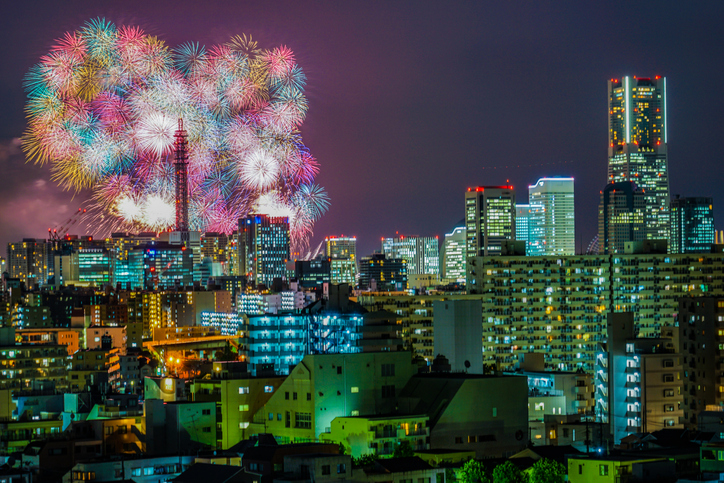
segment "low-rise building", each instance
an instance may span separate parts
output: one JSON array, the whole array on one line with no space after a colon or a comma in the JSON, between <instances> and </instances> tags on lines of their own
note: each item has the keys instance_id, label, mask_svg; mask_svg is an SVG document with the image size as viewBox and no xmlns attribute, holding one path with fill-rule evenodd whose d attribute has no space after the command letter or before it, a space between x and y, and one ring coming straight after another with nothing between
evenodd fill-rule
<instances>
[{"instance_id":1,"label":"low-rise building","mask_svg":"<svg viewBox=\"0 0 724 483\"><path fill-rule=\"evenodd\" d=\"M405 441L414 451L430 449L427 440L429 433L428 422L430 418L426 415L382 415L378 416L338 417L331 422L330 433L321 433L320 440L340 443L345 449L345 453L355 458L359 458L367 454L371 454L382 457L391 457L396 447Z\"/></svg>"}]
</instances>

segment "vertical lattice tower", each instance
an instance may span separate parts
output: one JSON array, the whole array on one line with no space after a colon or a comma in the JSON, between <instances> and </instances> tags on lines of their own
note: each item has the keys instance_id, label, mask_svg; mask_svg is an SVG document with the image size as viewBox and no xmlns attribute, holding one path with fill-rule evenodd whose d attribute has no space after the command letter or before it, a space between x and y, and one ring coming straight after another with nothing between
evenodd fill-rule
<instances>
[{"instance_id":1,"label":"vertical lattice tower","mask_svg":"<svg viewBox=\"0 0 724 483\"><path fill-rule=\"evenodd\" d=\"M175 148L175 198L176 220L176 231L184 232L189 230L188 215L188 155L187 150L188 144L187 133L183 127L183 121L180 117L178 121L178 130L174 133L175 140L174 144Z\"/></svg>"}]
</instances>

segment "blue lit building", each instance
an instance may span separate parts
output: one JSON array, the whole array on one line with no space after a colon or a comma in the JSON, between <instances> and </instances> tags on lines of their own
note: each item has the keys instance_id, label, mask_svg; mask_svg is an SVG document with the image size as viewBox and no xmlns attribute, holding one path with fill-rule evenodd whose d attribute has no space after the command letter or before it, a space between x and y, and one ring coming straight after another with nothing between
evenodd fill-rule
<instances>
[{"instance_id":1,"label":"blue lit building","mask_svg":"<svg viewBox=\"0 0 724 483\"><path fill-rule=\"evenodd\" d=\"M713 199L706 197L687 197L681 198L677 195L671 202L670 207L671 235L669 246L670 253L707 253L711 251L711 246L715 241L714 219L713 212Z\"/></svg>"},{"instance_id":2,"label":"blue lit building","mask_svg":"<svg viewBox=\"0 0 724 483\"><path fill-rule=\"evenodd\" d=\"M290 244L289 221L288 217L273 217L261 214L253 214L239 220L239 252L240 274L246 275L249 283L270 286L275 278L281 279L286 278L286 263L290 257Z\"/></svg>"}]
</instances>

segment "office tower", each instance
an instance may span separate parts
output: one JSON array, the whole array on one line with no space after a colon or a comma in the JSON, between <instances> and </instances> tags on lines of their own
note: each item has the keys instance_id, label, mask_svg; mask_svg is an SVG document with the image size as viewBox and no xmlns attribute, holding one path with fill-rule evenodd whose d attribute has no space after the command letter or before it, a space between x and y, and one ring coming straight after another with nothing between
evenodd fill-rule
<instances>
[{"instance_id":1,"label":"office tower","mask_svg":"<svg viewBox=\"0 0 724 483\"><path fill-rule=\"evenodd\" d=\"M188 286L193 284L193 275L194 267L192 251L185 246L176 245L164 242L157 243L140 246L130 250L127 269L123 269L127 279L123 282L130 283L132 288L141 288L150 290Z\"/></svg>"},{"instance_id":2,"label":"office tower","mask_svg":"<svg viewBox=\"0 0 724 483\"><path fill-rule=\"evenodd\" d=\"M465 283L467 251L466 242L466 230L463 220L451 233L446 234L444 239L440 257L440 262L441 276L444 283Z\"/></svg>"},{"instance_id":3,"label":"office tower","mask_svg":"<svg viewBox=\"0 0 724 483\"><path fill-rule=\"evenodd\" d=\"M8 267L10 278L17 278L29 288L36 284L42 285L46 284L49 274L49 244L43 239L25 238L21 242L8 244Z\"/></svg>"},{"instance_id":4,"label":"office tower","mask_svg":"<svg viewBox=\"0 0 724 483\"><path fill-rule=\"evenodd\" d=\"M320 256L311 260L295 260L295 277L298 281L301 287L308 288L320 288L326 283L330 283L331 261L326 257Z\"/></svg>"},{"instance_id":5,"label":"office tower","mask_svg":"<svg viewBox=\"0 0 724 483\"><path fill-rule=\"evenodd\" d=\"M344 237L330 236L325 238L326 257L330 260L331 284L347 283L354 286L356 283L357 274L356 243L356 237Z\"/></svg>"},{"instance_id":6,"label":"office tower","mask_svg":"<svg viewBox=\"0 0 724 483\"><path fill-rule=\"evenodd\" d=\"M273 217L261 214L252 214L239 219L239 253L240 273L247 276L249 283L270 286L275 278L284 279L286 275L286 263L289 259L290 251L289 219L285 217Z\"/></svg>"},{"instance_id":7,"label":"office tower","mask_svg":"<svg viewBox=\"0 0 724 483\"><path fill-rule=\"evenodd\" d=\"M479 256L500 255L502 242L509 239L515 239L515 191L512 186L488 186L484 187L469 188L465 195L465 215L467 246L467 257Z\"/></svg>"},{"instance_id":8,"label":"office tower","mask_svg":"<svg viewBox=\"0 0 724 483\"><path fill-rule=\"evenodd\" d=\"M438 237L402 236L398 237L388 238L382 238L382 253L387 257L392 259L399 258L407 260L407 275L417 275L428 274L439 275L439 260Z\"/></svg>"},{"instance_id":9,"label":"office tower","mask_svg":"<svg viewBox=\"0 0 724 483\"><path fill-rule=\"evenodd\" d=\"M634 242L646 240L646 198L643 192L635 183L628 181L608 184L602 192L599 207L599 239L600 253L606 254L624 253L625 242Z\"/></svg>"},{"instance_id":10,"label":"office tower","mask_svg":"<svg viewBox=\"0 0 724 483\"><path fill-rule=\"evenodd\" d=\"M669 239L669 187L667 149L667 118L666 79L661 77L651 78L623 77L622 79L613 79L608 83L609 103L608 183L631 181L636 183L645 195L645 215L646 239Z\"/></svg>"},{"instance_id":11,"label":"office tower","mask_svg":"<svg viewBox=\"0 0 724 483\"><path fill-rule=\"evenodd\" d=\"M670 204L671 236L669 246L670 253L706 253L711 251L711 245L715 242L713 208L713 198L701 197L690 197L680 198L677 194Z\"/></svg>"},{"instance_id":12,"label":"office tower","mask_svg":"<svg viewBox=\"0 0 724 483\"><path fill-rule=\"evenodd\" d=\"M433 302L434 353L444 355L449 360L452 372L466 372L477 374L483 374L482 345L482 305L480 300L446 300Z\"/></svg>"},{"instance_id":13,"label":"office tower","mask_svg":"<svg viewBox=\"0 0 724 483\"><path fill-rule=\"evenodd\" d=\"M532 255L575 255L575 221L574 198L574 178L540 178L535 185L529 186L529 244L527 254Z\"/></svg>"},{"instance_id":14,"label":"office tower","mask_svg":"<svg viewBox=\"0 0 724 483\"><path fill-rule=\"evenodd\" d=\"M362 257L360 261L360 268L359 287L362 289L370 289L373 291L401 291L407 289L407 260L400 258L392 259L387 257L383 254L374 254L368 257Z\"/></svg>"}]
</instances>

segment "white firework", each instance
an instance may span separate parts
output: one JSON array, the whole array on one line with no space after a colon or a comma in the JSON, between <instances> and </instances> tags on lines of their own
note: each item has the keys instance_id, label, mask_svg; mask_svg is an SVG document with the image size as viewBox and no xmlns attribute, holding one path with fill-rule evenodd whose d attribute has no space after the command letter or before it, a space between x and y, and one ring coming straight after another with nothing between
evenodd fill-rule
<instances>
[{"instance_id":1,"label":"white firework","mask_svg":"<svg viewBox=\"0 0 724 483\"><path fill-rule=\"evenodd\" d=\"M142 220L143 211L143 207L135 200L130 196L122 196L116 203L116 209L117 211L124 221L131 222L136 222Z\"/></svg>"},{"instance_id":2,"label":"white firework","mask_svg":"<svg viewBox=\"0 0 724 483\"><path fill-rule=\"evenodd\" d=\"M158 158L172 151L174 143L174 135L178 121L167 116L163 113L155 111L143 116L140 120L136 134L137 144L143 150L155 154Z\"/></svg>"},{"instance_id":3,"label":"white firework","mask_svg":"<svg viewBox=\"0 0 724 483\"><path fill-rule=\"evenodd\" d=\"M151 195L143 202L143 220L145 224L155 228L163 228L171 226L175 223L175 209L173 201L156 195Z\"/></svg>"},{"instance_id":4,"label":"white firework","mask_svg":"<svg viewBox=\"0 0 724 483\"><path fill-rule=\"evenodd\" d=\"M258 149L248 154L242 162L240 168L240 177L251 187L257 190L265 191L272 187L276 182L279 174L279 163L275 158L263 149Z\"/></svg>"}]
</instances>

